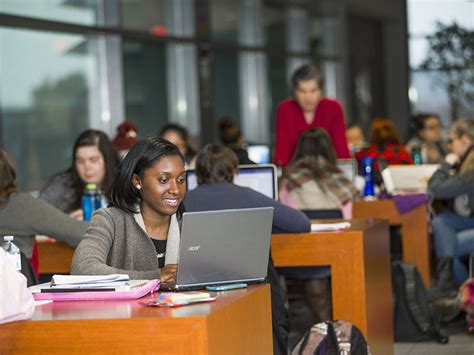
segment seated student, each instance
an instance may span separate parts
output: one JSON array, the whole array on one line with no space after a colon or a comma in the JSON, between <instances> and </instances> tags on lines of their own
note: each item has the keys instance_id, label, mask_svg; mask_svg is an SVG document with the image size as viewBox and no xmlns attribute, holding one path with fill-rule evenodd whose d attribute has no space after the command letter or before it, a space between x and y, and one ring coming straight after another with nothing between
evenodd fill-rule
<instances>
[{"instance_id":1,"label":"seated student","mask_svg":"<svg viewBox=\"0 0 474 355\"><path fill-rule=\"evenodd\" d=\"M273 233L301 233L310 231L310 222L304 214L280 203L252 189L233 184L233 180L237 170L238 162L237 156L229 148L218 145L206 145L198 154L196 158L196 171L198 187L188 192L185 199L185 207L187 211L217 210L262 207L274 207L273 228ZM271 285L272 299L272 316L274 340L274 352L286 354L286 348L288 329L288 314L284 304L284 296L273 263L270 257L268 279Z\"/></svg>"},{"instance_id":2,"label":"seated student","mask_svg":"<svg viewBox=\"0 0 474 355\"><path fill-rule=\"evenodd\" d=\"M412 117L411 125L413 132L413 137L407 142L406 146L409 153L413 155L413 151L416 147L421 150L425 148L426 154L425 161L422 163L431 164L437 164L442 163L447 152L446 146L442 138L441 122L439 116L435 114L424 113L420 113Z\"/></svg>"},{"instance_id":3,"label":"seated student","mask_svg":"<svg viewBox=\"0 0 474 355\"><path fill-rule=\"evenodd\" d=\"M358 196L358 190L350 180L336 166L337 158L329 134L323 128L312 128L301 135L292 159L284 170L280 184L280 190L279 194L281 202L297 209L306 210L340 209L343 213L344 218L352 218L351 208L352 204L352 199ZM304 289L307 302L311 309L316 322L327 321L331 319L331 302L329 278L313 278L308 275L308 280L304 282Z\"/></svg>"},{"instance_id":4,"label":"seated student","mask_svg":"<svg viewBox=\"0 0 474 355\"><path fill-rule=\"evenodd\" d=\"M87 226L85 222L75 220L56 208L41 199L32 197L30 194L20 192L16 182L16 172L12 163L6 152L0 149L0 236L10 235L14 235L14 242L25 255L28 259L32 259L35 240L35 235L47 235L73 246L77 246L85 233ZM37 261L32 261L33 267Z\"/></svg>"},{"instance_id":5,"label":"seated student","mask_svg":"<svg viewBox=\"0 0 474 355\"><path fill-rule=\"evenodd\" d=\"M240 129L233 119L230 117L221 117L218 124L219 128L219 137L222 144L228 147L237 155L238 159L239 165L246 165L257 164L249 158L248 153L246 149L244 149L244 139Z\"/></svg>"},{"instance_id":6,"label":"seated student","mask_svg":"<svg viewBox=\"0 0 474 355\"><path fill-rule=\"evenodd\" d=\"M147 138L136 143L125 157L120 166L112 188L110 207L101 209L95 212L85 235L75 252L72 263L72 274L95 275L119 273L128 274L131 279L148 279L161 278L161 282L174 282L175 278L180 236L179 223L182 213L182 203L186 190L186 180L183 156L175 145L161 138Z\"/></svg>"},{"instance_id":7,"label":"seated student","mask_svg":"<svg viewBox=\"0 0 474 355\"><path fill-rule=\"evenodd\" d=\"M370 146L368 150L363 150L357 154L357 158L359 159L365 156L370 156L376 159L379 168L382 170L389 165L413 164L412 159L402 142L397 132L394 124L390 119L382 117L374 119L371 123L369 140Z\"/></svg>"},{"instance_id":8,"label":"seated student","mask_svg":"<svg viewBox=\"0 0 474 355\"><path fill-rule=\"evenodd\" d=\"M361 127L357 123L352 123L347 125L345 134L352 157L353 156L367 145L364 134Z\"/></svg>"},{"instance_id":9,"label":"seated student","mask_svg":"<svg viewBox=\"0 0 474 355\"><path fill-rule=\"evenodd\" d=\"M323 128L312 128L301 135L292 159L284 170L280 185L280 201L294 208L315 210L320 209L340 209L358 195L358 190L350 180L337 167L337 158L329 135ZM352 218L348 214L345 218Z\"/></svg>"},{"instance_id":10,"label":"seated student","mask_svg":"<svg viewBox=\"0 0 474 355\"><path fill-rule=\"evenodd\" d=\"M449 141L452 152L447 155L444 161L428 182L428 191L431 196L437 199L454 200L453 210L440 213L433 220L434 237L437 260L436 264L437 280L434 289L447 294L456 290L453 271L453 262L457 263L457 269L461 270L459 258L474 252L474 239L460 241L457 237L457 233L464 230L474 228L474 119L458 119L453 125L449 134ZM464 278L468 273L464 271Z\"/></svg>"},{"instance_id":11,"label":"seated student","mask_svg":"<svg viewBox=\"0 0 474 355\"><path fill-rule=\"evenodd\" d=\"M110 195L110 191L111 187L119 161L119 155L105 133L97 130L87 130L79 135L74 144L72 159L72 164L68 169L53 176L41 191L39 197L47 201L59 209L77 219L83 219L81 205L81 199L85 186L90 183L96 184L103 193L104 206L106 205Z\"/></svg>"},{"instance_id":12,"label":"seated student","mask_svg":"<svg viewBox=\"0 0 474 355\"><path fill-rule=\"evenodd\" d=\"M178 124L173 123L169 123L161 128L160 133L160 137L161 137L176 145L185 159L186 167L194 167L194 160L197 150L192 141L190 134L186 128Z\"/></svg>"},{"instance_id":13,"label":"seated student","mask_svg":"<svg viewBox=\"0 0 474 355\"><path fill-rule=\"evenodd\" d=\"M381 171L389 165L396 165L413 164L413 161L410 155L402 144L401 140L397 132L394 124L389 118L380 117L375 119L371 122L370 133L370 137L369 141L370 147L363 149L356 154L356 157L359 163L359 174L364 176L362 160L365 157L371 157L374 159L373 172L373 179L375 184L380 185L382 181Z\"/></svg>"}]
</instances>

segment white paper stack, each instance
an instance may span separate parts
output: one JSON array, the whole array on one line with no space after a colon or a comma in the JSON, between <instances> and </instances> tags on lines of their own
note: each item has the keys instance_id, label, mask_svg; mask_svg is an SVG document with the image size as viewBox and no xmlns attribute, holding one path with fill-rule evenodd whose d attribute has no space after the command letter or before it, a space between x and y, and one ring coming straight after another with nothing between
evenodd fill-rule
<instances>
[{"instance_id":1,"label":"white paper stack","mask_svg":"<svg viewBox=\"0 0 474 355\"><path fill-rule=\"evenodd\" d=\"M345 229L351 226L350 222L344 221L346 222L330 223L312 223L311 226L311 231L315 232L320 231L335 231Z\"/></svg>"}]
</instances>

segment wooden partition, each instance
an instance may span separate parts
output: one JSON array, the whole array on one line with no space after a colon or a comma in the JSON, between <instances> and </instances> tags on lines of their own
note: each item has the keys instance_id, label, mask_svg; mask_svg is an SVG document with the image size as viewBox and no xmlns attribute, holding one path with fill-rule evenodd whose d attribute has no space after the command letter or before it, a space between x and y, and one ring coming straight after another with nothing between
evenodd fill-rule
<instances>
[{"instance_id":1,"label":"wooden partition","mask_svg":"<svg viewBox=\"0 0 474 355\"><path fill-rule=\"evenodd\" d=\"M400 214L393 200L376 200L374 201L354 201L353 208L353 214L354 218L383 218L388 220L390 225L401 227L402 246L403 260L416 266L421 276L426 287L431 287L431 243L428 231L428 216L427 205L423 204L408 212Z\"/></svg>"},{"instance_id":2,"label":"wooden partition","mask_svg":"<svg viewBox=\"0 0 474 355\"><path fill-rule=\"evenodd\" d=\"M348 320L358 326L367 338L373 354L393 354L393 327L391 273L388 222L380 220L352 220L350 228L342 231L295 234L273 234L272 239L272 253L274 261L276 267L329 265L331 269L332 297L334 319Z\"/></svg>"}]
</instances>

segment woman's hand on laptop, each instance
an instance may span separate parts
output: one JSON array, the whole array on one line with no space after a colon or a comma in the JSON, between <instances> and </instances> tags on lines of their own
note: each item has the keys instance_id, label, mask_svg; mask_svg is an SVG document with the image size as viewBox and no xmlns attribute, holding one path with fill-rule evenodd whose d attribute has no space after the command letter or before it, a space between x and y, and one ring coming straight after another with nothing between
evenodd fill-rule
<instances>
[{"instance_id":1,"label":"woman's hand on laptop","mask_svg":"<svg viewBox=\"0 0 474 355\"><path fill-rule=\"evenodd\" d=\"M175 283L176 281L177 264L166 264L161 270L160 279L161 283Z\"/></svg>"}]
</instances>

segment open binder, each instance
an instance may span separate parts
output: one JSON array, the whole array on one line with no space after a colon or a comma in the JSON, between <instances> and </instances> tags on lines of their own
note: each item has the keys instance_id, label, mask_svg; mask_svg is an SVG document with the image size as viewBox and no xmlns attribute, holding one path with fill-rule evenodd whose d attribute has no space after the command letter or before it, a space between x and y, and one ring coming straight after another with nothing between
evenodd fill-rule
<instances>
[{"instance_id":1,"label":"open binder","mask_svg":"<svg viewBox=\"0 0 474 355\"><path fill-rule=\"evenodd\" d=\"M159 289L160 282L157 278L153 280L147 281L141 280L141 283L131 286L130 290L124 291L103 291L61 292L41 292L41 288L49 287L50 283L41 284L30 288L31 291L35 300L71 301L120 300L127 300L140 298Z\"/></svg>"}]
</instances>

